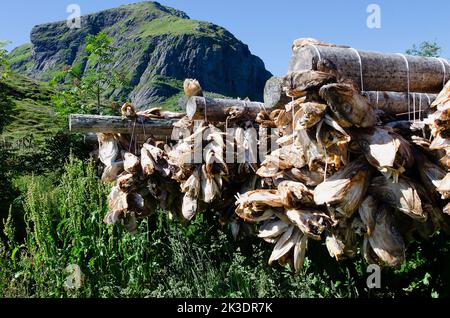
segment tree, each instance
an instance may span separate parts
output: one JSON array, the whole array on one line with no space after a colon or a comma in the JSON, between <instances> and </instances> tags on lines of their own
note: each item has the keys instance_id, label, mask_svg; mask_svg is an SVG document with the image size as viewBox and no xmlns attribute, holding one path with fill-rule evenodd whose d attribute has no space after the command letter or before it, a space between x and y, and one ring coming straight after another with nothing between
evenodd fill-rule
<instances>
[{"instance_id":1,"label":"tree","mask_svg":"<svg viewBox=\"0 0 450 318\"><path fill-rule=\"evenodd\" d=\"M51 82L55 86L63 87L52 98L56 110L60 116L66 118L71 113L100 113L111 109L104 97L105 92L111 89L115 85L124 83L120 82L118 72L110 70L108 66L112 63L115 49L112 45L113 40L103 32L101 32L96 35L89 35L86 39L86 52L88 56L86 70L82 69L81 65L66 66L62 71L57 74Z\"/></svg>"},{"instance_id":2,"label":"tree","mask_svg":"<svg viewBox=\"0 0 450 318\"><path fill-rule=\"evenodd\" d=\"M6 41L0 41L0 80L3 79L5 79L8 73L9 69L9 64L7 60L7 58L8 52L3 48L9 43Z\"/></svg>"},{"instance_id":3,"label":"tree","mask_svg":"<svg viewBox=\"0 0 450 318\"><path fill-rule=\"evenodd\" d=\"M103 91L115 84L118 83L116 74L107 71L107 67L113 60L113 55L115 50L112 45L112 40L105 32L101 32L96 35L89 35L86 39L86 50L89 55L88 59L89 69L82 79L81 86L90 96L96 100L97 104L97 109L99 112L102 107L102 97Z\"/></svg>"},{"instance_id":4,"label":"tree","mask_svg":"<svg viewBox=\"0 0 450 318\"><path fill-rule=\"evenodd\" d=\"M407 50L405 54L417 56L432 57L439 57L441 52L441 48L436 42L424 41L418 46L414 44L412 48Z\"/></svg>"}]
</instances>

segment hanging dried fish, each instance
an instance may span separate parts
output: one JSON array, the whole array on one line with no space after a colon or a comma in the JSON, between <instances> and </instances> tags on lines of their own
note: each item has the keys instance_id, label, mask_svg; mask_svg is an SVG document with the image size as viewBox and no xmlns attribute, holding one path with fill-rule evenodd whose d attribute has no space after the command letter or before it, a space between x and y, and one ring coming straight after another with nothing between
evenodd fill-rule
<instances>
[{"instance_id":1,"label":"hanging dried fish","mask_svg":"<svg viewBox=\"0 0 450 318\"><path fill-rule=\"evenodd\" d=\"M331 228L329 233L328 233L325 241L327 249L331 257L339 261L349 258L353 258L356 256L358 245L357 247L358 241L357 235L351 226L352 220L341 220L335 227Z\"/></svg>"},{"instance_id":2,"label":"hanging dried fish","mask_svg":"<svg viewBox=\"0 0 450 318\"><path fill-rule=\"evenodd\" d=\"M333 205L339 213L348 218L350 218L358 208L364 198L369 185L372 172L366 161L362 158L360 158L347 165L340 171L318 186L314 191L314 200L317 205Z\"/></svg>"},{"instance_id":3,"label":"hanging dried fish","mask_svg":"<svg viewBox=\"0 0 450 318\"><path fill-rule=\"evenodd\" d=\"M336 78L332 74L328 73L310 70L303 70L305 71L292 72L283 78L283 89L287 92L288 96L297 97L301 97L305 96L307 92L313 90L318 89L324 85L329 83L336 82Z\"/></svg>"},{"instance_id":4,"label":"hanging dried fish","mask_svg":"<svg viewBox=\"0 0 450 318\"><path fill-rule=\"evenodd\" d=\"M408 169L412 167L414 163L414 158L412 148L408 141L399 135L388 129L378 127L365 131L358 130L353 132L353 136L358 142L368 162L383 174L388 179L392 178L397 183L399 176L403 174Z\"/></svg>"},{"instance_id":5,"label":"hanging dried fish","mask_svg":"<svg viewBox=\"0 0 450 318\"><path fill-rule=\"evenodd\" d=\"M382 263L391 267L397 267L404 263L405 259L405 245L402 237L396 228L392 215L392 213L386 205L379 205L377 201L372 196L368 196L361 205L359 209L359 213L363 222L367 228L367 239L373 251Z\"/></svg>"},{"instance_id":6,"label":"hanging dried fish","mask_svg":"<svg viewBox=\"0 0 450 318\"><path fill-rule=\"evenodd\" d=\"M327 105L318 103L308 102L310 103L305 103L300 105L300 109L295 113L294 120L294 126L296 130L312 128L314 126L324 117L327 109Z\"/></svg>"},{"instance_id":7,"label":"hanging dried fish","mask_svg":"<svg viewBox=\"0 0 450 318\"><path fill-rule=\"evenodd\" d=\"M374 111L369 103L368 99L360 94L361 93L351 85L347 84L331 84L323 86L320 90L320 96L327 101L327 104L338 117L344 119L344 121L337 120L341 126L345 128L353 125L357 127L366 128L373 127L377 124L377 119Z\"/></svg>"},{"instance_id":8,"label":"hanging dried fish","mask_svg":"<svg viewBox=\"0 0 450 318\"><path fill-rule=\"evenodd\" d=\"M393 183L383 176L381 177L377 177L373 179L370 187L369 192L382 202L388 204L409 216L410 217L420 222L426 222L427 217L422 208L422 202L415 184L409 179L405 177L400 177L397 183Z\"/></svg>"},{"instance_id":9,"label":"hanging dried fish","mask_svg":"<svg viewBox=\"0 0 450 318\"><path fill-rule=\"evenodd\" d=\"M278 219L276 220L269 220L263 223L260 228L258 237L263 239L267 239L271 240L279 238L287 229L290 225L290 224Z\"/></svg>"},{"instance_id":10,"label":"hanging dried fish","mask_svg":"<svg viewBox=\"0 0 450 318\"><path fill-rule=\"evenodd\" d=\"M303 233L309 237L315 240L321 240L321 234L325 231L326 227L325 221L329 219L329 217L323 213L319 211L301 209L303 210L287 210L286 215L291 223L295 224L301 231Z\"/></svg>"},{"instance_id":11,"label":"hanging dried fish","mask_svg":"<svg viewBox=\"0 0 450 318\"><path fill-rule=\"evenodd\" d=\"M123 150L122 155L124 159L124 170L129 173L133 175L138 174L141 170L141 166L139 158L133 154L129 152L124 151Z\"/></svg>"},{"instance_id":12,"label":"hanging dried fish","mask_svg":"<svg viewBox=\"0 0 450 318\"><path fill-rule=\"evenodd\" d=\"M290 181L282 181L278 186L278 192L283 205L287 208L294 208L298 207L300 208L315 207L314 197L314 193L301 183Z\"/></svg>"},{"instance_id":13,"label":"hanging dried fish","mask_svg":"<svg viewBox=\"0 0 450 318\"><path fill-rule=\"evenodd\" d=\"M116 181L118 177L124 170L124 163L123 161L119 161L117 162L113 162L110 166L106 166L103 173L101 180L106 183L111 183Z\"/></svg>"}]
</instances>

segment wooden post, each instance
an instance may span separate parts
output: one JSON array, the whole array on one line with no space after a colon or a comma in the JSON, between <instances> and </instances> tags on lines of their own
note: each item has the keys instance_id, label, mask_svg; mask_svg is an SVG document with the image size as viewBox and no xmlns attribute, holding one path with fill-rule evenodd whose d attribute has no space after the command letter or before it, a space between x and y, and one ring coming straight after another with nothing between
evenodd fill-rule
<instances>
[{"instance_id":1,"label":"wooden post","mask_svg":"<svg viewBox=\"0 0 450 318\"><path fill-rule=\"evenodd\" d=\"M408 74L409 76L409 92L438 93L442 90L443 86L450 78L450 61L443 59L425 57L409 56L398 54L387 54L375 52L359 51L347 48L320 46L306 46L294 51L289 67L289 72L304 70L317 70L317 65L320 59L326 59L332 62L336 67L342 79L349 79L361 86L361 70L362 74L363 90L368 91L383 91L408 92Z\"/></svg>"},{"instance_id":2,"label":"wooden post","mask_svg":"<svg viewBox=\"0 0 450 318\"><path fill-rule=\"evenodd\" d=\"M265 109L264 103L246 101L242 100L228 99L216 99L201 97L190 97L186 106L186 110L187 116L191 119L205 119L205 117L210 121L225 121L228 115L228 111L233 108L241 111L245 111L249 117L256 117L259 112Z\"/></svg>"},{"instance_id":3,"label":"wooden post","mask_svg":"<svg viewBox=\"0 0 450 318\"><path fill-rule=\"evenodd\" d=\"M177 119L148 119L141 122L140 119L134 120L124 118L116 116L105 116L83 115L74 114L69 116L69 129L73 132L85 133L89 132L94 133L133 134L133 130L135 134L144 134L144 129L147 136L152 135L159 138L170 137L172 134L173 128L173 124L179 120Z\"/></svg>"}]
</instances>

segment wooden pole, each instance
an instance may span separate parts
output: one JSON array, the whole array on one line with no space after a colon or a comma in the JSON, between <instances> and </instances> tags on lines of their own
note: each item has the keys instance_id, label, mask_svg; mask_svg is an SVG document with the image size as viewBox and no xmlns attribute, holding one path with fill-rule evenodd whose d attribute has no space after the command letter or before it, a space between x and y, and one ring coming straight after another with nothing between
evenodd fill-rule
<instances>
[{"instance_id":1,"label":"wooden pole","mask_svg":"<svg viewBox=\"0 0 450 318\"><path fill-rule=\"evenodd\" d=\"M89 132L94 133L133 134L133 130L135 134L144 134L144 129L147 136L153 135L161 138L166 137L171 137L173 129L173 124L179 120L177 119L148 119L141 122L138 118L137 121L116 116L106 116L84 115L72 114L69 118L69 128L71 132L87 133Z\"/></svg>"},{"instance_id":2,"label":"wooden pole","mask_svg":"<svg viewBox=\"0 0 450 318\"><path fill-rule=\"evenodd\" d=\"M231 109L244 112L250 117L256 117L258 113L265 109L264 103L246 101L242 100L228 99L217 99L201 97L190 97L187 103L186 108L187 116L191 119L205 119L205 117L210 121L225 121L228 115L228 111Z\"/></svg>"},{"instance_id":3,"label":"wooden pole","mask_svg":"<svg viewBox=\"0 0 450 318\"><path fill-rule=\"evenodd\" d=\"M436 99L437 95L436 94L414 93L410 93L410 103L408 107L408 102L407 93L403 92L389 92L385 91L377 92L373 91L363 92L368 97L369 101L374 108L384 111L386 114L391 115L403 114L408 113L408 108L412 111L414 110L414 100L415 98L416 112L420 110L425 111L429 109L432 102ZM275 109L282 108L292 100L290 99L282 89L282 79L277 77L273 77L268 80L264 94L264 101L267 109Z\"/></svg>"},{"instance_id":4,"label":"wooden pole","mask_svg":"<svg viewBox=\"0 0 450 318\"><path fill-rule=\"evenodd\" d=\"M450 78L450 61L443 59L426 57L410 56L399 54L387 54L375 52L359 51L349 48L332 47L322 46L306 46L294 51L289 67L289 72L305 70L317 70L317 65L320 59L325 59L332 62L336 67L341 79L349 79L355 82L365 91L386 91L405 92L438 93L442 90L443 86ZM362 84L361 81L361 71L362 73Z\"/></svg>"},{"instance_id":5,"label":"wooden pole","mask_svg":"<svg viewBox=\"0 0 450 318\"><path fill-rule=\"evenodd\" d=\"M372 91L363 93L368 97L370 103L374 109L378 109L383 111L389 115L395 115L406 114L409 112L418 114L420 112L424 112L428 110L435 99L436 99L437 95L433 94L415 93L409 93L409 105L408 102L408 93L390 92L375 92Z\"/></svg>"}]
</instances>

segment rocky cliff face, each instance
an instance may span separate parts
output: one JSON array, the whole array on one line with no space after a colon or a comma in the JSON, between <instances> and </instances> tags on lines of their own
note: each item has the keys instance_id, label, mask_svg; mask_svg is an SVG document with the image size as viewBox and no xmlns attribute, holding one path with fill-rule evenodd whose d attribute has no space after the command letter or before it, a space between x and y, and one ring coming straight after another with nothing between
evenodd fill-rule
<instances>
[{"instance_id":1,"label":"rocky cliff face","mask_svg":"<svg viewBox=\"0 0 450 318\"><path fill-rule=\"evenodd\" d=\"M210 23L192 20L183 12L163 6L156 2L142 2L82 17L82 28L71 30L62 22L45 24L34 27L31 34L32 46L28 45L18 48L11 53L12 68L34 79L47 80L66 65L75 65L86 69L86 59L84 44L87 35L104 31L114 39L114 45L117 49L112 67L124 75L127 85L117 88L109 94L122 99L131 99L138 107L146 107L152 104L163 103L180 95L183 80L188 77L198 78L205 90L231 97L250 98L254 100L261 100L265 81L272 75L266 70L263 61L250 53L249 48L225 29Z\"/></svg>"}]
</instances>

